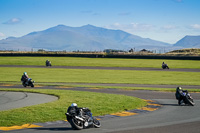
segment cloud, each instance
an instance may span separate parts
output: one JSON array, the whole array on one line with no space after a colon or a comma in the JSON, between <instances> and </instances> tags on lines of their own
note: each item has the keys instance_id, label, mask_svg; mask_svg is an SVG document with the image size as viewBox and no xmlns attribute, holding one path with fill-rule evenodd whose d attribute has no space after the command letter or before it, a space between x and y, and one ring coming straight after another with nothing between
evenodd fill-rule
<instances>
[{"instance_id":1,"label":"cloud","mask_svg":"<svg viewBox=\"0 0 200 133\"><path fill-rule=\"evenodd\" d=\"M193 24L189 26L191 28L195 30L200 30L200 24Z\"/></svg>"},{"instance_id":2,"label":"cloud","mask_svg":"<svg viewBox=\"0 0 200 133\"><path fill-rule=\"evenodd\" d=\"M11 25L21 23L23 21L19 18L13 18L3 23L4 24L10 24Z\"/></svg>"},{"instance_id":3,"label":"cloud","mask_svg":"<svg viewBox=\"0 0 200 133\"><path fill-rule=\"evenodd\" d=\"M134 29L138 31L148 31L153 29L155 27L153 25L140 23L131 23L130 26Z\"/></svg>"},{"instance_id":4,"label":"cloud","mask_svg":"<svg viewBox=\"0 0 200 133\"><path fill-rule=\"evenodd\" d=\"M1 32L0 33L0 40L5 38L7 36Z\"/></svg>"},{"instance_id":5,"label":"cloud","mask_svg":"<svg viewBox=\"0 0 200 133\"><path fill-rule=\"evenodd\" d=\"M105 27L107 28L114 29L118 29L132 33L135 32L144 32L149 31L155 28L154 27L154 26L149 24L137 23L123 24L117 23L113 23L115 24L112 24L108 26Z\"/></svg>"},{"instance_id":6,"label":"cloud","mask_svg":"<svg viewBox=\"0 0 200 133\"><path fill-rule=\"evenodd\" d=\"M0 32L0 37L5 37L5 34L4 34Z\"/></svg>"},{"instance_id":7,"label":"cloud","mask_svg":"<svg viewBox=\"0 0 200 133\"><path fill-rule=\"evenodd\" d=\"M172 30L178 28L176 26L172 25L163 25L165 26L161 27L161 29L168 30Z\"/></svg>"}]
</instances>

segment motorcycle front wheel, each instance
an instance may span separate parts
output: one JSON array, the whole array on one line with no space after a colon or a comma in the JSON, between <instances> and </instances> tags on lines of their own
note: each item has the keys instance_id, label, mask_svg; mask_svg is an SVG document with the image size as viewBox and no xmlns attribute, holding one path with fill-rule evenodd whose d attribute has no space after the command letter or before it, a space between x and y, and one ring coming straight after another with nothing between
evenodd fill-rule
<instances>
[{"instance_id":1,"label":"motorcycle front wheel","mask_svg":"<svg viewBox=\"0 0 200 133\"><path fill-rule=\"evenodd\" d=\"M34 84L31 84L31 87L34 87Z\"/></svg>"},{"instance_id":2,"label":"motorcycle front wheel","mask_svg":"<svg viewBox=\"0 0 200 133\"><path fill-rule=\"evenodd\" d=\"M95 118L93 118L93 124L95 128L100 128L101 126L100 122L98 122L100 121Z\"/></svg>"},{"instance_id":3,"label":"motorcycle front wheel","mask_svg":"<svg viewBox=\"0 0 200 133\"><path fill-rule=\"evenodd\" d=\"M188 104L192 106L194 106L195 103L194 103L193 99L191 99L187 97L185 99Z\"/></svg>"}]
</instances>

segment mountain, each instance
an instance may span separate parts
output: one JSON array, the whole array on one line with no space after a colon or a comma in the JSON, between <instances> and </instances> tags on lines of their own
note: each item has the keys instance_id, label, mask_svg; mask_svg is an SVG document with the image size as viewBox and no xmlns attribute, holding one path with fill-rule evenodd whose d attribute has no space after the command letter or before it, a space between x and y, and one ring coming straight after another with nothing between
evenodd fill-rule
<instances>
[{"instance_id":1,"label":"mountain","mask_svg":"<svg viewBox=\"0 0 200 133\"><path fill-rule=\"evenodd\" d=\"M186 36L180 40L175 44L172 46L176 47L191 48L200 48L200 36Z\"/></svg>"},{"instance_id":2,"label":"mountain","mask_svg":"<svg viewBox=\"0 0 200 133\"><path fill-rule=\"evenodd\" d=\"M87 25L80 27L71 27L63 25L60 25L47 29L43 31L33 32L21 37L15 38L16 37L11 37L6 39L0 40L0 49L2 50L6 49L7 50L25 50L38 49L55 50L59 50L74 51L78 50L83 51L93 51L97 50L98 51L106 49L108 49L129 50L130 48L147 49L155 49L172 46L170 44L146 38L144 38L119 30L114 30L98 27L91 25Z\"/></svg>"}]
</instances>

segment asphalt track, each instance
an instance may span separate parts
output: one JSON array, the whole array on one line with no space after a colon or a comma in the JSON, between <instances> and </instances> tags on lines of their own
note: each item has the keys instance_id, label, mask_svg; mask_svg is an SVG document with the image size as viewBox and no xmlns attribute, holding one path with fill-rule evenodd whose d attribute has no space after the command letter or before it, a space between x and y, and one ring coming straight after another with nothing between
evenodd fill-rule
<instances>
[{"instance_id":1,"label":"asphalt track","mask_svg":"<svg viewBox=\"0 0 200 133\"><path fill-rule=\"evenodd\" d=\"M176 133L189 133L187 132L194 133L200 133L200 111L199 113L200 107L200 97L199 93L192 93L192 95L195 100L195 106L178 106L174 94L175 93L165 92L148 91L142 90L132 91L128 91L112 89L92 89L80 87L78 88L55 88L60 89L84 91L91 91L99 93L105 93L120 94L124 95L133 96L145 99L150 99L155 101L162 105L158 110L152 112L148 111L142 113L142 114L130 116L120 117L105 118L101 119L102 127L97 129L93 128L77 131L72 130L70 125L66 122L60 121L55 122L39 123L35 123L37 124L43 126L39 128L35 128L18 130L7 131L7 132L20 133L34 132L36 133L41 132L45 133L50 132L60 133L61 132L86 132L93 133L97 132L98 133L102 132L119 133L147 133ZM34 88L36 89L56 89L52 86L42 87ZM17 88L20 86L14 86L12 87L6 87L9 88Z\"/></svg>"},{"instance_id":2,"label":"asphalt track","mask_svg":"<svg viewBox=\"0 0 200 133\"><path fill-rule=\"evenodd\" d=\"M105 132L112 132L112 133L116 132L121 133L121 132L125 133L140 132L152 132L150 133L157 132L162 133L175 132L179 132L186 133L189 131L193 133L199 133L200 129L197 125L200 124L200 117L199 113L200 107L200 102L199 93L192 93L192 95L195 100L196 105L194 107L190 106L177 106L177 100L175 100L174 93L160 92L140 90L134 91L127 91L112 89L91 89L79 87L80 88L56 88L57 89L68 90L81 91L79 90L86 91L90 91L100 93L106 93L119 94L131 96L136 96L140 98L147 99L151 99L161 104L163 106L157 110L152 112L148 112L148 111L138 115L123 117L103 118L101 121L102 127L98 129L93 128L77 131L72 130L70 125L66 122L60 121L55 122L39 123L35 124L43 127L37 128L7 131L8 132L20 133L35 132L35 133L42 132L44 133L51 132L59 133L64 131L67 132L87 132L91 133L98 132L96 133ZM55 89L52 85L47 87L39 87L34 89ZM13 86L14 89L20 86Z\"/></svg>"},{"instance_id":3,"label":"asphalt track","mask_svg":"<svg viewBox=\"0 0 200 133\"><path fill-rule=\"evenodd\" d=\"M44 103L50 102L58 99L57 97L48 95L34 93L20 92L12 92L4 91L0 91L0 111L7 110L15 108L20 108L22 107L34 105Z\"/></svg>"}]
</instances>

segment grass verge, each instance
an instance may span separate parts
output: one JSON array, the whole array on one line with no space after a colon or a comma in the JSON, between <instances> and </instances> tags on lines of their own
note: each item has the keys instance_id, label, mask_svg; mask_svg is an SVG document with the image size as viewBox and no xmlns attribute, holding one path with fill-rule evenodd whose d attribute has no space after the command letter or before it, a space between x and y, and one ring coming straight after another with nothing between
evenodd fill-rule
<instances>
[{"instance_id":1,"label":"grass verge","mask_svg":"<svg viewBox=\"0 0 200 133\"><path fill-rule=\"evenodd\" d=\"M50 69L44 68L17 68L13 67L13 68L0 67L0 73L1 71L0 80L2 82L8 82L6 81L15 82L20 82L21 76L25 71L28 72L29 76L30 77L38 83L42 82L46 82L53 83L51 82L66 83L112 83L133 84L148 84L179 85L200 85L200 75L199 73L191 72L175 72L167 71L169 72L161 71L147 71L125 70L110 70L78 69L64 69L48 68Z\"/></svg>"},{"instance_id":2,"label":"grass verge","mask_svg":"<svg viewBox=\"0 0 200 133\"><path fill-rule=\"evenodd\" d=\"M95 58L67 57L0 57L0 65L37 65L44 66L47 59L51 61L53 66L91 66L110 67L143 67L160 68L163 61L167 63L168 64L170 68L189 68L200 69L200 61L198 60L175 60L155 59L130 59L110 58Z\"/></svg>"},{"instance_id":3,"label":"grass verge","mask_svg":"<svg viewBox=\"0 0 200 133\"><path fill-rule=\"evenodd\" d=\"M119 112L126 110L134 109L139 108L146 105L147 103L141 99L133 97L121 95L107 94L88 92L75 91L63 90L48 90L20 89L0 89L0 91L13 91L41 93L45 94L54 95L59 97L59 100L53 102L26 107L4 111L0 111L0 126L7 126L20 125L28 123L34 123L52 121L61 120L65 120L65 114L63 114L67 111L67 107L71 105L71 103L75 102L76 103L81 107L89 107L92 111L93 115L96 116Z\"/></svg>"}]
</instances>

